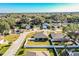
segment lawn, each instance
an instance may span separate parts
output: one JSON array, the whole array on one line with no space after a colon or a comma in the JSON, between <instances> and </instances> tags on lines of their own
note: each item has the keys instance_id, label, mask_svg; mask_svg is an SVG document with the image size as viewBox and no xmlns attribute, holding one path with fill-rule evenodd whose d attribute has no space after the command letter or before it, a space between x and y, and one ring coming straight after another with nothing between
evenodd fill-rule
<instances>
[{"instance_id":1,"label":"lawn","mask_svg":"<svg viewBox=\"0 0 79 59\"><path fill-rule=\"evenodd\" d=\"M28 40L27 45L32 46L38 45L39 46L46 45L50 45L49 42L50 41L40 42L29 41Z\"/></svg>"},{"instance_id":2,"label":"lawn","mask_svg":"<svg viewBox=\"0 0 79 59\"><path fill-rule=\"evenodd\" d=\"M29 38L30 38L35 34L37 33L35 32L29 32L31 33L27 34L26 39Z\"/></svg>"},{"instance_id":3,"label":"lawn","mask_svg":"<svg viewBox=\"0 0 79 59\"><path fill-rule=\"evenodd\" d=\"M10 34L12 35L8 35L4 37L4 39L10 42L12 42L16 40L17 38L18 40L19 35L17 34Z\"/></svg>"},{"instance_id":4,"label":"lawn","mask_svg":"<svg viewBox=\"0 0 79 59\"><path fill-rule=\"evenodd\" d=\"M6 44L0 44L0 56L4 54L10 46L9 44L5 45Z\"/></svg>"},{"instance_id":5,"label":"lawn","mask_svg":"<svg viewBox=\"0 0 79 59\"><path fill-rule=\"evenodd\" d=\"M28 48L23 48L19 49L16 55L19 56L27 56L27 52L32 51L42 51L40 52L46 51L50 51L48 49L42 48L32 48L34 49Z\"/></svg>"},{"instance_id":6,"label":"lawn","mask_svg":"<svg viewBox=\"0 0 79 59\"><path fill-rule=\"evenodd\" d=\"M11 34L11 35L4 36L3 39L8 41L11 42L16 41L14 40L18 39L19 35L15 34ZM0 44L0 56L4 54L10 46L10 44Z\"/></svg>"},{"instance_id":7,"label":"lawn","mask_svg":"<svg viewBox=\"0 0 79 59\"><path fill-rule=\"evenodd\" d=\"M55 45L73 45L73 42L51 42Z\"/></svg>"},{"instance_id":8,"label":"lawn","mask_svg":"<svg viewBox=\"0 0 79 59\"><path fill-rule=\"evenodd\" d=\"M24 49L27 51L48 51L48 49L44 48L31 48L33 49L29 48Z\"/></svg>"},{"instance_id":9,"label":"lawn","mask_svg":"<svg viewBox=\"0 0 79 59\"><path fill-rule=\"evenodd\" d=\"M54 51L52 49L48 49L48 50L50 54L50 56L54 56Z\"/></svg>"}]
</instances>

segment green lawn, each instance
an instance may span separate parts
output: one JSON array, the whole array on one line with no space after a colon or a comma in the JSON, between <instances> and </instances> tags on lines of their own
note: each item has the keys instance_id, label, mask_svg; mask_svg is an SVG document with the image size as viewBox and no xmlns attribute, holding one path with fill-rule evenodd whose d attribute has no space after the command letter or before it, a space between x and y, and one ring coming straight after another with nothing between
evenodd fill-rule
<instances>
[{"instance_id":1,"label":"green lawn","mask_svg":"<svg viewBox=\"0 0 79 59\"><path fill-rule=\"evenodd\" d=\"M17 34L10 34L12 35L8 35L4 37L4 39L10 42L12 42L16 40L17 38L18 40L19 35Z\"/></svg>"},{"instance_id":2,"label":"green lawn","mask_svg":"<svg viewBox=\"0 0 79 59\"><path fill-rule=\"evenodd\" d=\"M50 41L43 42L39 42L29 41L28 40L27 45L32 46L37 46L35 45L39 46L48 45L50 45L49 42Z\"/></svg>"},{"instance_id":3,"label":"green lawn","mask_svg":"<svg viewBox=\"0 0 79 59\"><path fill-rule=\"evenodd\" d=\"M4 54L10 46L11 45L0 44L0 56Z\"/></svg>"},{"instance_id":4,"label":"green lawn","mask_svg":"<svg viewBox=\"0 0 79 59\"><path fill-rule=\"evenodd\" d=\"M52 49L48 49L48 50L50 54L50 56L54 56L54 51Z\"/></svg>"},{"instance_id":5,"label":"green lawn","mask_svg":"<svg viewBox=\"0 0 79 59\"><path fill-rule=\"evenodd\" d=\"M28 34L27 33L26 39L29 38L31 38L35 33L36 35L36 32L32 32Z\"/></svg>"},{"instance_id":6,"label":"green lawn","mask_svg":"<svg viewBox=\"0 0 79 59\"><path fill-rule=\"evenodd\" d=\"M4 36L4 38L3 39L8 41L11 42L16 41L14 40L18 39L19 35L15 34L10 35ZM0 55L3 55L10 46L10 44L0 44Z\"/></svg>"}]
</instances>

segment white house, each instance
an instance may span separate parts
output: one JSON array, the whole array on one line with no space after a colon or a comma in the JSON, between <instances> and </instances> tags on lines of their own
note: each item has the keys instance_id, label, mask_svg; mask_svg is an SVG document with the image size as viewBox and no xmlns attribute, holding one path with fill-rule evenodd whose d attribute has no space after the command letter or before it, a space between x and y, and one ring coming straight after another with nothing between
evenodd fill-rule
<instances>
[{"instance_id":1,"label":"white house","mask_svg":"<svg viewBox=\"0 0 79 59\"><path fill-rule=\"evenodd\" d=\"M26 29L29 30L31 28L30 25L26 25Z\"/></svg>"}]
</instances>

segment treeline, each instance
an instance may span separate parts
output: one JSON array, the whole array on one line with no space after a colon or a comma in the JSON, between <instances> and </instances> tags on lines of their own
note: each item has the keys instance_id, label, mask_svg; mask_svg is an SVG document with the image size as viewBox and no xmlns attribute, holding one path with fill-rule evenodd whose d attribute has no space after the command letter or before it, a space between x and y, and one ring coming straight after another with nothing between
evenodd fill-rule
<instances>
[{"instance_id":1,"label":"treeline","mask_svg":"<svg viewBox=\"0 0 79 59\"><path fill-rule=\"evenodd\" d=\"M43 23L49 23L50 24L55 23L59 23L57 22L62 23L78 23L79 21L79 14L77 13L78 14L70 13L65 13L67 14L63 13L53 13L49 14L51 13L44 14L40 13L42 14L19 14L15 13L17 14L13 13L15 14L7 14L3 16L0 16L0 33L8 32L10 29L14 29L18 27L18 28L22 29L23 27L24 29L26 25L29 25L33 27L34 26L39 26Z\"/></svg>"}]
</instances>

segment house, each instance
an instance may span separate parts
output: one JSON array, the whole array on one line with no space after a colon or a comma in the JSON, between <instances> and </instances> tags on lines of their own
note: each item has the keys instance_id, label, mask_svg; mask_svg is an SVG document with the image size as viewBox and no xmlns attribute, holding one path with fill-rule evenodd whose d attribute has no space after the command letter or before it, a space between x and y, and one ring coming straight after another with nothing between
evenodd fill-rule
<instances>
[{"instance_id":1,"label":"house","mask_svg":"<svg viewBox=\"0 0 79 59\"><path fill-rule=\"evenodd\" d=\"M60 38L58 39L51 39L52 42L68 42L69 40L70 39Z\"/></svg>"},{"instance_id":2,"label":"house","mask_svg":"<svg viewBox=\"0 0 79 59\"><path fill-rule=\"evenodd\" d=\"M26 25L26 29L28 30L32 28L31 27L30 25Z\"/></svg>"},{"instance_id":3,"label":"house","mask_svg":"<svg viewBox=\"0 0 79 59\"><path fill-rule=\"evenodd\" d=\"M40 32L34 35L35 41L47 41L48 39L48 35L47 34L43 32Z\"/></svg>"},{"instance_id":4,"label":"house","mask_svg":"<svg viewBox=\"0 0 79 59\"><path fill-rule=\"evenodd\" d=\"M64 37L64 34L62 33L56 33L52 32L50 35L51 38L55 39L59 39Z\"/></svg>"},{"instance_id":5,"label":"house","mask_svg":"<svg viewBox=\"0 0 79 59\"><path fill-rule=\"evenodd\" d=\"M49 28L49 24L47 23L43 23L42 25L42 29L48 29Z\"/></svg>"},{"instance_id":6,"label":"house","mask_svg":"<svg viewBox=\"0 0 79 59\"><path fill-rule=\"evenodd\" d=\"M74 33L78 35L79 35L79 31L75 31Z\"/></svg>"}]
</instances>

